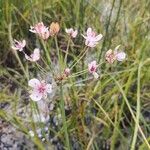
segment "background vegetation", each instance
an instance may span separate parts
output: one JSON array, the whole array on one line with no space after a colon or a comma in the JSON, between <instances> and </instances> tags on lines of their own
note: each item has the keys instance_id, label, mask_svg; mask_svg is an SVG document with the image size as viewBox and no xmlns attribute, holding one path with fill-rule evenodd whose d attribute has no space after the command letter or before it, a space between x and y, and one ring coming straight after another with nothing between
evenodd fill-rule
<instances>
[{"instance_id":1,"label":"background vegetation","mask_svg":"<svg viewBox=\"0 0 150 150\"><path fill-rule=\"evenodd\" d=\"M28 44L26 49L29 53L35 47L40 45L44 51L42 54L46 65L41 64L47 71L47 77L52 73L48 66L52 66L53 69L56 69L55 65L50 64L49 55L52 62L57 60L56 48L52 37L44 49L44 44L36 38L33 34L29 32L29 27L37 22L43 21L48 27L53 20L59 22L61 29L58 38L58 44L62 52L67 46L67 37L65 33L65 28L73 27L79 30L80 33L84 33L88 27L94 28L98 33L102 33L104 37L101 43L95 48L84 59L84 65L76 65L73 71L76 72L86 69L86 62L94 58L102 64L100 67L100 79L97 81L88 79L86 83L87 76L82 75L71 79L67 83L72 86L65 91L56 93L53 98L55 102L56 108L52 111L50 115L57 114L63 104L60 99L64 98L65 106L67 102L72 106L63 119L63 126L52 129L52 125L49 126L49 132L51 131L55 137L59 138L59 142L63 145L62 149L93 149L102 150L100 149L122 150L135 149L146 150L150 149L150 58L150 1L148 0L94 0L5 0L1 0L0 3L0 90L0 118L11 124L29 138L29 130L36 130L36 124L32 121L29 122L18 114L18 109L23 108L32 107L36 104L29 100L27 88L27 80L37 76L44 77L40 72L36 64L27 62L20 53L15 53L11 48L11 43L13 38L20 39L25 38ZM104 53L110 48L115 48L119 43L127 54L127 61L120 63L116 63L111 66L105 63ZM70 45L70 51L71 55L68 61L75 60L84 46L83 38L79 36L75 41L75 45ZM57 148L57 144L48 140L43 142L36 134L31 140L36 145L36 149L52 149L53 146ZM7 103L9 109L5 109ZM76 139L76 143L71 139Z\"/></svg>"}]
</instances>

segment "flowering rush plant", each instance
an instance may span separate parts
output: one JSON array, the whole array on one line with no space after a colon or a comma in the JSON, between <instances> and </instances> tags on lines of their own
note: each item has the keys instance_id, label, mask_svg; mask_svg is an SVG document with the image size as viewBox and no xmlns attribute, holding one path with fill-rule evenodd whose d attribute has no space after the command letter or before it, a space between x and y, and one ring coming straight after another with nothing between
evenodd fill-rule
<instances>
[{"instance_id":1,"label":"flowering rush plant","mask_svg":"<svg viewBox=\"0 0 150 150\"><path fill-rule=\"evenodd\" d=\"M30 96L31 100L36 101L38 101L42 99L46 99L48 94L52 93L52 85L43 80L41 81L35 78L28 80L28 84L32 89L30 92ZM42 40L47 40L54 37L56 39L57 34L59 33L60 27L58 23L59 22L52 22L50 26L48 27L42 22L40 22L30 27L29 31L35 34ZM35 48L31 54L29 56L25 51L26 43L27 43L25 39L17 41L15 38L11 46L13 50L19 51L23 53L25 57L25 59L33 63L37 63L38 59L39 61L41 57L40 50L40 48ZM90 27L89 27L86 32L85 34L81 34L82 36L85 40L84 42L87 49L88 50L88 48L95 48L99 43L102 40L103 36L102 34L98 34ZM124 61L126 57L126 53L122 51L119 50L120 45L118 45L114 50L114 51L110 49L105 53L105 60L110 64L114 63L114 61ZM78 59L73 65L67 66L69 64L65 64L66 68L64 68L64 72L58 77L55 79L60 81L65 80L73 75L72 71L74 66L78 64L81 59L89 52L87 50L82 56L82 50L79 56L80 56ZM99 65L96 61L96 57L95 60L92 61L88 63L87 68L87 72L89 72L89 74L92 74L94 78L98 80L99 76L100 76L97 72ZM70 28L66 28L65 31L66 33L72 40L76 38L78 34L79 34L77 29ZM65 50L65 55L64 62L66 58L67 60L69 46L68 46L66 52ZM58 52L58 60L59 58L60 52ZM59 51L61 50L57 47ZM58 42L57 45L58 47Z\"/></svg>"},{"instance_id":2,"label":"flowering rush plant","mask_svg":"<svg viewBox=\"0 0 150 150\"><path fill-rule=\"evenodd\" d=\"M104 72L100 69L103 63L107 63L111 67L114 62L120 62L125 61L126 57L126 53L121 49L119 44L114 50L108 49L102 59L101 64L93 53L100 50L100 44L103 39L103 35L96 32L94 28L88 27L84 33L80 33L76 28L71 28L61 29L58 22L52 22L49 26L44 24L42 21L33 25L29 29L29 33L33 35L33 36L37 35L38 42L37 46L30 51L28 41L22 38L19 40L14 39L12 43L11 47L14 51L18 51L18 53L22 53L25 60L32 66L36 66L37 75L33 74L27 75L28 91L28 95L30 100L37 104L43 114L37 115L33 114L36 121L42 118L42 122L49 120L49 111L48 107L46 103L56 94L58 99L58 95L56 91L60 92L61 106L62 115L60 115L54 119L56 120L62 116L64 119L65 114L63 109L66 109L66 103L69 103L64 100L64 96L66 93L66 89L71 87L75 85L80 87L81 86L80 82L86 83L93 82L95 85L101 78L101 72ZM79 36L82 44L79 47L76 43ZM47 78L51 72L53 81L47 79ZM30 135L34 136L34 132L30 130ZM77 52L78 50L78 55L76 56L75 48ZM51 107L52 110L54 108L54 104ZM38 74L41 74L40 78ZM24 72L25 69L22 67ZM90 54L90 58L88 57ZM63 122L65 123L65 119Z\"/></svg>"}]
</instances>

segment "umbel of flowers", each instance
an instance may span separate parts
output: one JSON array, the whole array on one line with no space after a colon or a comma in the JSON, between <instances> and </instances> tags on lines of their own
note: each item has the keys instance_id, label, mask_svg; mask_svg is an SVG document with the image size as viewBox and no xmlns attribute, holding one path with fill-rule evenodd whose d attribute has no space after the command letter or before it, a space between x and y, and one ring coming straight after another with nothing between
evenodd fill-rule
<instances>
[{"instance_id":1,"label":"umbel of flowers","mask_svg":"<svg viewBox=\"0 0 150 150\"><path fill-rule=\"evenodd\" d=\"M30 96L31 100L36 101L47 98L47 95L51 93L52 93L52 85L43 80L41 81L35 78L32 79L28 81L28 84L31 88L30 92ZM40 22L30 27L29 31L35 34L40 38L47 41L50 37L55 36L57 35L60 29L60 27L58 23L56 22L52 22L50 26L50 27L45 26L43 22ZM26 46L26 42L23 38L23 40L16 41L18 40L14 39L12 46L11 46L13 50L19 51L23 53L25 57L25 59L33 63L38 61L41 57L40 50L39 48L35 48L31 54L32 55L27 55L24 49ZM93 29L89 27L86 32L86 34L81 34L85 40L85 44L87 47L94 48L99 42L103 37L103 35L101 34L97 34ZM120 45L113 50L115 51L111 50L111 49L106 52L105 57L106 61L110 64L117 60L117 61L121 61L125 60L126 56L125 52L119 50ZM93 75L94 78L97 79L99 78L99 74L97 73L97 69L99 66L99 64L97 64L96 60L92 60L94 61L88 63L87 68L88 72ZM78 34L79 34L77 29L70 28L66 28L65 31L68 36L70 36L70 38L76 38ZM61 80L63 80L64 78L68 78L71 74L71 68L67 67L66 69L65 67Z\"/></svg>"}]
</instances>

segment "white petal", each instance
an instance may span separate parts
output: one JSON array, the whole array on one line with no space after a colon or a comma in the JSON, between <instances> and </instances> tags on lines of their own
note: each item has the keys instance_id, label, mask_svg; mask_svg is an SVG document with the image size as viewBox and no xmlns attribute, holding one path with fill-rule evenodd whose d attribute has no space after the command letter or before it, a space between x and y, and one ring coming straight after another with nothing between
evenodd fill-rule
<instances>
[{"instance_id":1,"label":"white petal","mask_svg":"<svg viewBox=\"0 0 150 150\"><path fill-rule=\"evenodd\" d=\"M22 42L22 47L25 47L26 45L26 41L24 39Z\"/></svg>"},{"instance_id":2,"label":"white petal","mask_svg":"<svg viewBox=\"0 0 150 150\"><path fill-rule=\"evenodd\" d=\"M70 33L69 30L70 29L65 29L65 31L68 35Z\"/></svg>"},{"instance_id":3,"label":"white petal","mask_svg":"<svg viewBox=\"0 0 150 150\"><path fill-rule=\"evenodd\" d=\"M92 29L93 28L88 28L87 31L87 36L91 35Z\"/></svg>"},{"instance_id":4,"label":"white petal","mask_svg":"<svg viewBox=\"0 0 150 150\"><path fill-rule=\"evenodd\" d=\"M17 50L21 51L19 52L23 51L23 48L21 48Z\"/></svg>"},{"instance_id":5,"label":"white petal","mask_svg":"<svg viewBox=\"0 0 150 150\"><path fill-rule=\"evenodd\" d=\"M20 49L14 46L12 46L10 47L14 50L18 50Z\"/></svg>"},{"instance_id":6,"label":"white petal","mask_svg":"<svg viewBox=\"0 0 150 150\"><path fill-rule=\"evenodd\" d=\"M85 44L85 45L89 46L90 41L86 39Z\"/></svg>"},{"instance_id":7,"label":"white petal","mask_svg":"<svg viewBox=\"0 0 150 150\"><path fill-rule=\"evenodd\" d=\"M33 91L31 95L30 94L30 98L34 101L37 101L41 100L43 95L42 94L42 93L37 92L39 91Z\"/></svg>"},{"instance_id":8,"label":"white petal","mask_svg":"<svg viewBox=\"0 0 150 150\"><path fill-rule=\"evenodd\" d=\"M40 56L40 50L37 48L35 48L33 54L33 61L35 61L39 60Z\"/></svg>"},{"instance_id":9,"label":"white petal","mask_svg":"<svg viewBox=\"0 0 150 150\"><path fill-rule=\"evenodd\" d=\"M88 37L82 34L80 35L83 36L86 40L87 38Z\"/></svg>"},{"instance_id":10,"label":"white petal","mask_svg":"<svg viewBox=\"0 0 150 150\"><path fill-rule=\"evenodd\" d=\"M32 25L29 30L30 32L35 33L36 33L36 31Z\"/></svg>"},{"instance_id":11,"label":"white petal","mask_svg":"<svg viewBox=\"0 0 150 150\"><path fill-rule=\"evenodd\" d=\"M98 41L102 39L103 35L101 34L100 34L95 37L95 41Z\"/></svg>"},{"instance_id":12,"label":"white petal","mask_svg":"<svg viewBox=\"0 0 150 150\"><path fill-rule=\"evenodd\" d=\"M78 32L76 29L72 34L72 37L75 38L77 36Z\"/></svg>"},{"instance_id":13,"label":"white petal","mask_svg":"<svg viewBox=\"0 0 150 150\"><path fill-rule=\"evenodd\" d=\"M40 86L40 81L38 79L34 78L30 80L29 79L28 85L31 87L36 88L39 84Z\"/></svg>"},{"instance_id":14,"label":"white petal","mask_svg":"<svg viewBox=\"0 0 150 150\"><path fill-rule=\"evenodd\" d=\"M46 89L47 93L51 93L52 91L52 85L51 84L47 84L46 87Z\"/></svg>"},{"instance_id":15,"label":"white petal","mask_svg":"<svg viewBox=\"0 0 150 150\"><path fill-rule=\"evenodd\" d=\"M65 32L68 33L68 29L66 27Z\"/></svg>"},{"instance_id":16,"label":"white petal","mask_svg":"<svg viewBox=\"0 0 150 150\"><path fill-rule=\"evenodd\" d=\"M26 54L25 53L25 58L30 61L32 61L32 59Z\"/></svg>"},{"instance_id":17,"label":"white petal","mask_svg":"<svg viewBox=\"0 0 150 150\"><path fill-rule=\"evenodd\" d=\"M95 79L98 79L99 75L95 72L94 71L93 75Z\"/></svg>"},{"instance_id":18,"label":"white petal","mask_svg":"<svg viewBox=\"0 0 150 150\"><path fill-rule=\"evenodd\" d=\"M126 54L123 52L119 52L116 56L116 57L118 61L122 61L126 58Z\"/></svg>"},{"instance_id":19,"label":"white petal","mask_svg":"<svg viewBox=\"0 0 150 150\"><path fill-rule=\"evenodd\" d=\"M71 33L73 29L71 28L67 29L66 27L65 32L69 34Z\"/></svg>"},{"instance_id":20,"label":"white petal","mask_svg":"<svg viewBox=\"0 0 150 150\"><path fill-rule=\"evenodd\" d=\"M40 53L40 50L37 48L35 48L33 53L37 55L41 54Z\"/></svg>"},{"instance_id":21,"label":"white petal","mask_svg":"<svg viewBox=\"0 0 150 150\"><path fill-rule=\"evenodd\" d=\"M116 53L121 45L118 45L114 50L115 54Z\"/></svg>"}]
</instances>

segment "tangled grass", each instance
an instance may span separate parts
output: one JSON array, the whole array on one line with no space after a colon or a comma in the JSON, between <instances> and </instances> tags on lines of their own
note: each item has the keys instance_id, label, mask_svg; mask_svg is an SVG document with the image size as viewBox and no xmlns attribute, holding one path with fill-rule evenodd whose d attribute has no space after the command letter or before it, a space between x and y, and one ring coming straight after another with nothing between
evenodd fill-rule
<instances>
[{"instance_id":1,"label":"tangled grass","mask_svg":"<svg viewBox=\"0 0 150 150\"><path fill-rule=\"evenodd\" d=\"M103 149L120 150L125 150L129 149L134 150L150 150L150 100L150 55L149 51L150 43L150 2L146 0L136 1L124 0L111 0L107 1L101 0L53 0L49 1L43 0L6 0L0 2L0 16L1 20L0 24L1 28L0 33L0 45L1 49L0 58L0 114L1 120L5 121L15 127L17 131L22 132L26 137L32 141L36 149L74 149L99 150ZM84 50L85 45L83 37L78 34L76 38L69 41L64 29L73 27L77 29L80 34L85 32L88 27L94 28L96 32L103 34L103 39L96 47L89 49L85 56L80 59L81 54ZM35 78L43 79L52 84L53 88L52 93L44 100L37 102L32 101L29 96L28 80ZM30 26L42 21L48 26L53 22L60 23L60 30L57 36L50 37L47 43L28 31ZM24 58L24 54L12 50L11 45L14 38L18 39L25 38L27 42L25 50L29 55L35 47L41 48L41 59L39 62L31 63ZM127 55L126 61L120 63L116 62L110 65L105 60L105 52L111 48L113 49L120 44ZM87 71L87 64L95 59L99 65L98 69L99 79L94 79ZM69 65L76 62L71 71L71 75L63 80L60 80L64 66ZM39 122L34 114L43 112L45 116L45 110L48 117L47 121ZM67 48L68 54L66 61L64 60ZM1 130L5 127L1 123Z\"/></svg>"}]
</instances>

